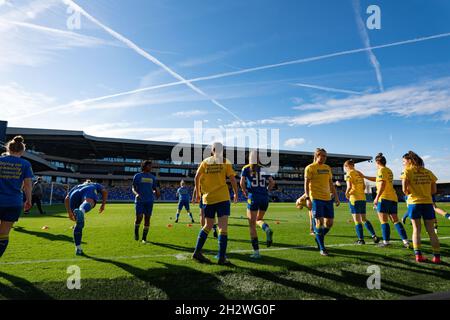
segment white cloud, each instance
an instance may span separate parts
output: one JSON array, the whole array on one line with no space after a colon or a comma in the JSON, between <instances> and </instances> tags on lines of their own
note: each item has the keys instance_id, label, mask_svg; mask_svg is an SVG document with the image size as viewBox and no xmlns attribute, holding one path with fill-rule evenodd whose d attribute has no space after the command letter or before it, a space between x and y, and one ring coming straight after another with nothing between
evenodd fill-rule
<instances>
[{"instance_id":1,"label":"white cloud","mask_svg":"<svg viewBox=\"0 0 450 320\"><path fill-rule=\"evenodd\" d=\"M401 117L422 116L431 116L427 119L432 119L446 121L450 120L450 77L447 77L423 83L389 89L384 92L380 93L367 94L359 96L352 96L340 99L329 99L325 98L321 101L302 105L295 108L303 112L297 116L283 117L276 117L268 119L257 120L248 122L236 121L228 125L229 127L244 126L250 126L274 124L285 124L294 126L301 125L317 125L333 123L354 119L361 119L373 116L388 115Z\"/></svg>"},{"instance_id":2,"label":"white cloud","mask_svg":"<svg viewBox=\"0 0 450 320\"><path fill-rule=\"evenodd\" d=\"M0 14L0 42L2 45L0 59L0 70L12 67L16 65L35 66L48 62L54 57L55 53L59 51L77 47L92 47L113 44L113 41L106 41L98 38L87 36L74 32L52 28L36 24L29 22L55 7L62 4L61 1L44 1L35 1L23 6L12 6Z\"/></svg>"},{"instance_id":3,"label":"white cloud","mask_svg":"<svg viewBox=\"0 0 450 320\"><path fill-rule=\"evenodd\" d=\"M371 45L368 33L365 25L363 20L360 15L360 9L361 9L359 0L353 0L353 6L356 20L357 24L358 32L366 48L368 48L367 53L368 58L371 64L375 71L378 84L380 91L384 91L383 79L381 72L380 64L372 49L371 50Z\"/></svg>"},{"instance_id":4,"label":"white cloud","mask_svg":"<svg viewBox=\"0 0 450 320\"><path fill-rule=\"evenodd\" d=\"M176 117L185 118L197 116L206 115L207 113L206 111L196 110L189 110L187 111L181 111L173 113L172 115Z\"/></svg>"},{"instance_id":5,"label":"white cloud","mask_svg":"<svg viewBox=\"0 0 450 320\"><path fill-rule=\"evenodd\" d=\"M164 70L169 74L179 81L180 81L195 92L207 98L212 103L228 113L236 119L241 120L238 116L220 102L213 98L212 98L202 90L180 75L167 65L163 63L155 57L150 54L130 40L114 30L105 25L98 20L87 12L81 7L72 0L65 0L65 4L66 3L77 12L81 14L113 37L138 54L149 61L153 63Z\"/></svg>"},{"instance_id":6,"label":"white cloud","mask_svg":"<svg viewBox=\"0 0 450 320\"><path fill-rule=\"evenodd\" d=\"M179 63L179 66L184 67L192 67L196 66L210 63L218 61L223 59L226 57L237 53L254 45L252 44L244 44L238 46L234 48L223 50L218 51L211 54L200 57L189 58ZM241 68L236 68L239 69Z\"/></svg>"},{"instance_id":7,"label":"white cloud","mask_svg":"<svg viewBox=\"0 0 450 320\"><path fill-rule=\"evenodd\" d=\"M6 119L11 117L15 117L20 115L27 114L46 107L48 105L54 103L55 99L51 97L45 95L41 93L31 92L27 91L26 89L15 83L12 83L8 85L0 85L0 100L2 116Z\"/></svg>"},{"instance_id":8,"label":"white cloud","mask_svg":"<svg viewBox=\"0 0 450 320\"><path fill-rule=\"evenodd\" d=\"M334 88L321 86L308 84L300 83L295 83L294 85L296 86L303 87L307 88L320 90L330 92L342 93L354 95L361 95L364 93L355 91L340 89Z\"/></svg>"},{"instance_id":9,"label":"white cloud","mask_svg":"<svg viewBox=\"0 0 450 320\"><path fill-rule=\"evenodd\" d=\"M287 147L296 147L304 144L307 141L303 138L289 138L291 139L287 139L284 143L284 146Z\"/></svg>"}]
</instances>

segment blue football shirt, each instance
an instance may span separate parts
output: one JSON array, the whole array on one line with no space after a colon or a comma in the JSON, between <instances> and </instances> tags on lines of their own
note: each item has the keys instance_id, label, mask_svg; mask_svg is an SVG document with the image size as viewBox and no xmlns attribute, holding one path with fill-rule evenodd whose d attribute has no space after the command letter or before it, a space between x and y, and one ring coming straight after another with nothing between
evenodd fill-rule
<instances>
[{"instance_id":1,"label":"blue football shirt","mask_svg":"<svg viewBox=\"0 0 450 320\"><path fill-rule=\"evenodd\" d=\"M186 187L181 187L177 189L177 193L178 195L179 201L189 201L190 199L190 193L188 188Z\"/></svg>"},{"instance_id":2,"label":"blue football shirt","mask_svg":"<svg viewBox=\"0 0 450 320\"><path fill-rule=\"evenodd\" d=\"M150 202L154 201L153 190L157 188L157 179L153 174L149 173L143 173L143 172L135 175L133 179L133 185L135 190L140 196L135 198L135 202Z\"/></svg>"},{"instance_id":3,"label":"blue football shirt","mask_svg":"<svg viewBox=\"0 0 450 320\"><path fill-rule=\"evenodd\" d=\"M29 178L33 178L33 173L31 165L27 160L17 157L7 155L9 156L0 156L0 207L18 207L23 205L23 197L22 186L25 179Z\"/></svg>"}]
</instances>

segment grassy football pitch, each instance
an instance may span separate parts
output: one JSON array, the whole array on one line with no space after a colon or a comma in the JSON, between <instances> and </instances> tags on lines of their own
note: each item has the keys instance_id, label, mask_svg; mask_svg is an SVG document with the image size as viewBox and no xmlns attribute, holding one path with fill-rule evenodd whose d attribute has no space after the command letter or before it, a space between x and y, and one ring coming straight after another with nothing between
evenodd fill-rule
<instances>
[{"instance_id":1,"label":"grassy football pitch","mask_svg":"<svg viewBox=\"0 0 450 320\"><path fill-rule=\"evenodd\" d=\"M173 219L176 209L176 204L155 204L149 236L150 245L134 241L134 213L132 204L110 204L103 215L98 214L98 207L87 215L83 238L84 257L75 257L72 239L72 223L66 216L63 206L47 207L47 216L40 216L34 211L28 216L22 217L11 232L9 248L0 260L0 297L4 299L255 299L395 299L403 297L450 290L450 221L439 218L439 235L441 239L443 265L427 263L419 265L415 263L412 249L403 248L395 229L391 224L391 232L394 242L390 248L379 248L374 246L365 229L367 245L359 246L352 245L356 238L353 224L346 203L336 210L335 226L325 240L331 256L325 258L319 255L313 238L309 233L307 210L298 211L293 204L274 203L270 206L266 221L274 231L274 245L267 250L265 243L265 234L259 229L260 248L263 258L254 262L250 258L251 248L244 204L233 204L229 225L228 256L235 266L202 265L190 259L200 227L198 221L190 227L187 214L183 212L179 223L175 224ZM369 290L366 284L369 274L366 269L372 265L380 266L381 273L381 290ZM81 271L81 289L69 290L67 286L67 267L77 265ZM210 235L205 246L205 253L214 262L218 242ZM380 236L380 225L374 212L368 203L368 216ZM430 257L430 244L425 240L423 247L425 254ZM406 226L409 238L412 230L409 220ZM441 204L442 209L450 210L450 205ZM198 220L198 207L194 206L195 216ZM405 205L400 204L400 213L404 213Z\"/></svg>"}]
</instances>

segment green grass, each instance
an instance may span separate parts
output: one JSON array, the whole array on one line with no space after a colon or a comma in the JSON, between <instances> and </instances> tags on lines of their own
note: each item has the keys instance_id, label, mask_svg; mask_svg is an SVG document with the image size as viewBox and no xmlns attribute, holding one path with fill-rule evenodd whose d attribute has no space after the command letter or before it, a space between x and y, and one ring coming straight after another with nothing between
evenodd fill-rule
<instances>
[{"instance_id":1,"label":"green grass","mask_svg":"<svg viewBox=\"0 0 450 320\"><path fill-rule=\"evenodd\" d=\"M264 257L259 261L252 261L249 257L251 247L244 204L232 205L229 231L228 256L235 266L223 267L216 264L202 265L190 259L200 226L196 223L189 228L187 214L183 213L179 224L172 223L176 204L155 204L149 236L150 244L144 245L133 240L134 213L132 204L114 204L108 206L104 214L100 215L96 208L87 215L83 238L83 248L87 257L75 257L71 231L72 222L67 219L62 206L47 208L48 214L44 217L32 212L31 216L22 217L11 232L9 248L0 260L0 298L13 299L29 298L48 299L301 299L394 299L407 296L450 290L450 271L448 258L450 251L450 221L439 218L443 261L442 265L423 264L419 265L414 262L413 252L402 247L400 242L395 242L391 248L378 248L370 244L370 238L365 246L354 246L355 236L354 227L346 204L336 210L335 225L325 240L328 245L344 244L341 246L329 246L330 257L322 257L318 254L313 237L309 235L307 211L299 211L291 204L271 204L266 220L274 231L274 245L266 251L265 234L259 229L260 245ZM69 290L66 285L67 269L71 264L81 267L81 290ZM368 290L366 284L368 276L367 267L371 265L378 265L381 269L381 290ZM217 241L210 236L205 246L206 253L212 260L217 251ZM368 217L379 233L380 227L373 210L369 209ZM430 250L429 241L425 241L423 248L428 257ZM396 230L392 227L393 240L399 240ZM412 228L408 222L406 226L409 236ZM44 225L49 226L48 230L41 230ZM174 224L172 228L166 227L169 223ZM406 208L400 205L400 213ZM441 205L448 211L450 206Z\"/></svg>"}]
</instances>

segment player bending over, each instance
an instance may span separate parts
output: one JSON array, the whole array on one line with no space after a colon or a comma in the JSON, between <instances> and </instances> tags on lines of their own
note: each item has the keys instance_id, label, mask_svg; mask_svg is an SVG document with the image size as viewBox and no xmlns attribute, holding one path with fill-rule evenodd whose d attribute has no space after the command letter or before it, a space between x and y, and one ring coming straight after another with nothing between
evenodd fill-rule
<instances>
[{"instance_id":1,"label":"player bending over","mask_svg":"<svg viewBox=\"0 0 450 320\"><path fill-rule=\"evenodd\" d=\"M267 223L263 219L269 205L269 197L268 193L274 188L275 183L272 177L263 173L259 158L257 151L251 151L249 155L249 164L243 167L241 175L240 185L245 197L247 198L247 216L249 224L251 241L254 252L250 257L257 259L261 257L259 251L259 245L256 227L257 224L266 234L267 247L271 247L273 240L273 232Z\"/></svg>"},{"instance_id":2,"label":"player bending over","mask_svg":"<svg viewBox=\"0 0 450 320\"><path fill-rule=\"evenodd\" d=\"M351 212L355 226L356 232L358 239L355 244L361 245L365 244L363 224L370 233L374 243L379 243L380 239L376 235L374 228L370 221L366 219L366 200L364 178L363 174L355 169L355 165L353 160L347 160L344 164L344 169L347 174L345 179L347 183L346 196L349 201L350 212Z\"/></svg>"},{"instance_id":3,"label":"player bending over","mask_svg":"<svg viewBox=\"0 0 450 320\"><path fill-rule=\"evenodd\" d=\"M135 211L136 215L134 232L136 241L139 241L139 231L140 225L144 217L144 226L142 238L142 243L147 243L147 237L150 226L150 221L152 214L154 199L154 192L157 198L161 197L158 182L155 176L151 173L152 167L152 160L146 160L141 163L141 173L136 174L133 179L132 186L132 191L135 196Z\"/></svg>"},{"instance_id":4,"label":"player bending over","mask_svg":"<svg viewBox=\"0 0 450 320\"><path fill-rule=\"evenodd\" d=\"M182 180L180 183L180 187L178 188L176 192L176 196L178 197L178 207L177 209L175 223L178 223L180 212L183 208L184 207L188 213L192 223L194 223L194 220L192 214L190 210L190 200L189 191L187 187L185 186L185 182Z\"/></svg>"},{"instance_id":5,"label":"player bending over","mask_svg":"<svg viewBox=\"0 0 450 320\"><path fill-rule=\"evenodd\" d=\"M398 197L393 185L393 179L394 177L392 171L386 166L387 160L380 152L375 158L375 161L377 169L377 177L370 177L364 176L365 179L376 182L377 193L373 202L374 208L376 208L381 225L383 242L378 245L381 247L385 247L390 245L390 231L389 218L393 222L405 248L409 248L409 243L405 228L398 218Z\"/></svg>"},{"instance_id":6,"label":"player bending over","mask_svg":"<svg viewBox=\"0 0 450 320\"><path fill-rule=\"evenodd\" d=\"M202 161L197 171L195 178L196 198L196 202L199 202L201 193L203 199L206 222L204 226L199 233L196 246L192 258L200 262L210 262L201 252L210 231L213 227L216 214L218 218L219 235L218 238L219 245L218 260L218 265L228 265L232 264L226 258L226 252L228 237L227 233L228 225L228 218L230 214L230 195L227 183L227 176L230 180L234 194L234 202L237 203L238 199L238 189L234 171L231 162L227 159L223 157L223 145L216 141L212 146L212 156Z\"/></svg>"},{"instance_id":7,"label":"player bending over","mask_svg":"<svg viewBox=\"0 0 450 320\"><path fill-rule=\"evenodd\" d=\"M25 151L24 139L20 136L16 136L6 144L6 153L0 156L0 258L4 254L9 242L9 233L14 223L19 220L22 209L26 211L31 208L32 196L32 182L33 174L31 164L26 160L21 158ZM25 194L25 202L22 201ZM21 191L23 187L24 192Z\"/></svg>"},{"instance_id":8,"label":"player bending over","mask_svg":"<svg viewBox=\"0 0 450 320\"><path fill-rule=\"evenodd\" d=\"M98 213L102 213L105 209L108 193L102 185L98 183L93 183L88 180L84 184L78 185L71 189L65 199L65 206L70 219L76 222L73 235L74 236L75 250L75 255L83 255L83 251L81 247L82 237L82 233L85 223L85 214L95 207L98 200L98 193L101 193L102 197L102 203Z\"/></svg>"},{"instance_id":9,"label":"player bending over","mask_svg":"<svg viewBox=\"0 0 450 320\"><path fill-rule=\"evenodd\" d=\"M337 207L340 203L332 178L332 171L330 167L325 164L327 157L327 152L323 149L317 148L314 155L314 162L305 168L305 189L307 205L312 211L314 220L313 227L315 231L316 237L315 239L321 255L328 256L328 252L325 247L325 237L332 227L334 220L334 213L333 200L331 196L332 193Z\"/></svg>"},{"instance_id":10,"label":"player bending over","mask_svg":"<svg viewBox=\"0 0 450 320\"><path fill-rule=\"evenodd\" d=\"M436 184L437 178L431 171L425 168L423 160L416 153L409 151L405 156L407 164L402 175L402 188L405 195L408 195L408 212L412 222L413 228L413 233L412 237L415 256L417 262L425 262L427 259L422 255L421 248L421 219L423 219L426 230L430 237L430 240L433 251L432 263L440 263L440 246L438 237L434 231L433 224L436 217L433 205L432 194L436 194Z\"/></svg>"}]
</instances>

